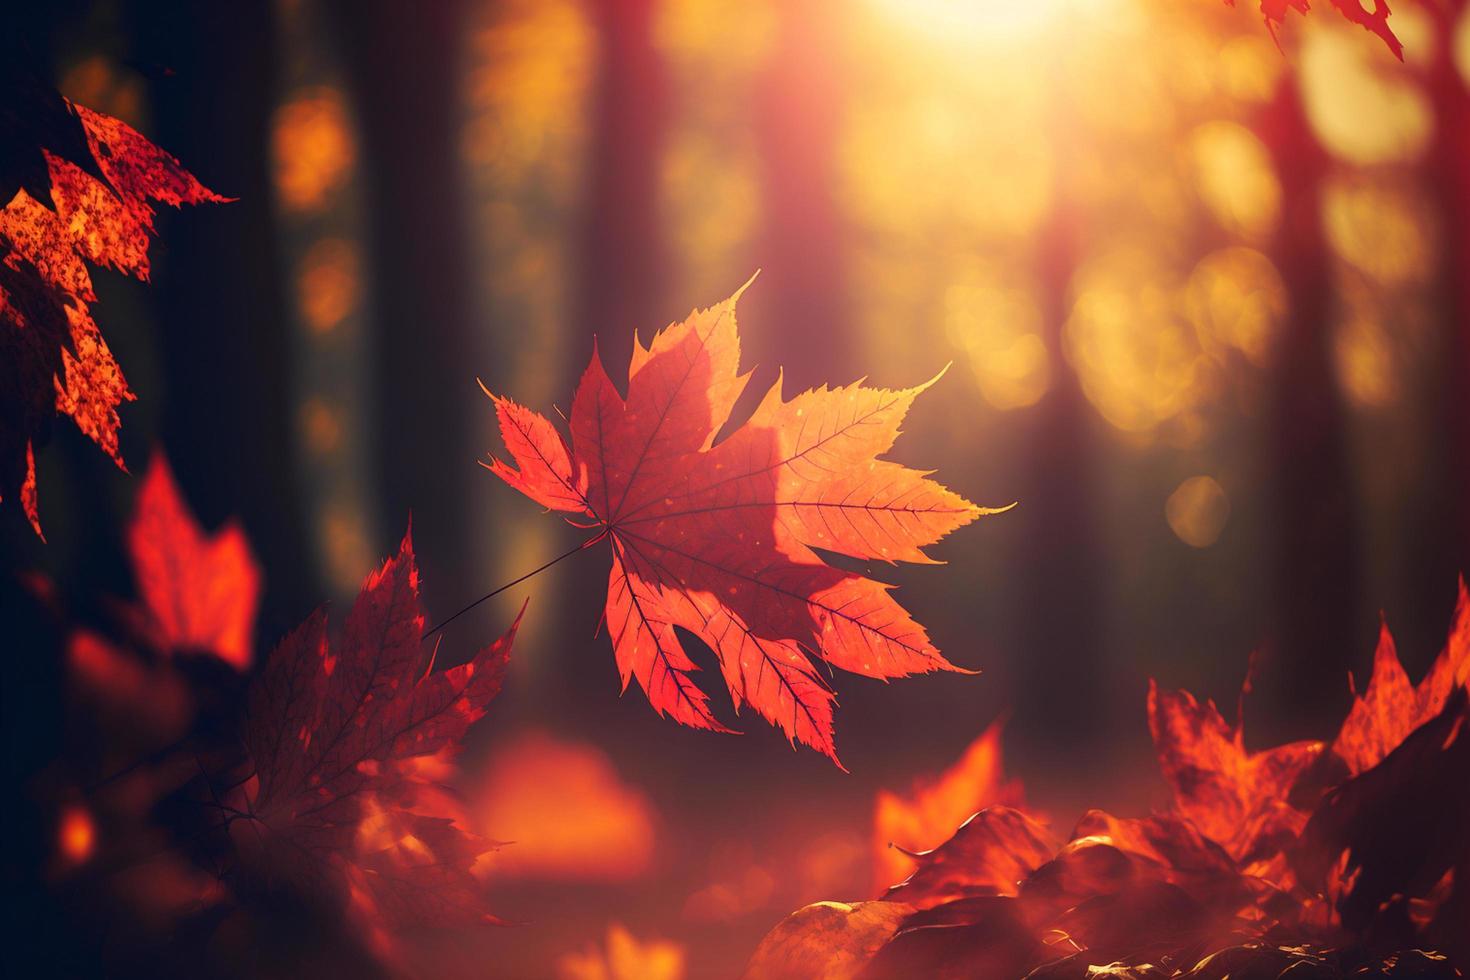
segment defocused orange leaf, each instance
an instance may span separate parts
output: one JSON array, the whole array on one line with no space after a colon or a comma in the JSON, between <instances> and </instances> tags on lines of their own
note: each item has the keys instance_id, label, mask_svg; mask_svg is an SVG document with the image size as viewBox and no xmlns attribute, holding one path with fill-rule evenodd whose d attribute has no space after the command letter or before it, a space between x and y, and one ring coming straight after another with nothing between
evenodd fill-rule
<instances>
[{"instance_id":1,"label":"defocused orange leaf","mask_svg":"<svg viewBox=\"0 0 1470 980\"><path fill-rule=\"evenodd\" d=\"M655 813L645 795L621 779L605 752L593 745L558 740L540 732L529 732L505 742L488 761L478 789L477 824L486 834L515 843L496 852L488 861L496 876L573 880L624 880L645 873L654 855Z\"/></svg>"},{"instance_id":2,"label":"defocused orange leaf","mask_svg":"<svg viewBox=\"0 0 1470 980\"><path fill-rule=\"evenodd\" d=\"M251 872L267 883L286 882L331 901L347 902L380 947L395 928L412 923L498 922L485 908L482 891L472 871L477 859L494 845L468 832L438 807L421 761L457 751L459 740L499 691L516 627L462 666L435 672L422 652L423 619L418 607L418 578L410 540L406 535L398 554L369 577L346 619L340 639L328 641L325 612L318 612L277 646L251 689L243 736L255 773L243 786L231 833Z\"/></svg>"},{"instance_id":3,"label":"defocused orange leaf","mask_svg":"<svg viewBox=\"0 0 1470 980\"><path fill-rule=\"evenodd\" d=\"M739 294L656 333L648 347L635 340L626 398L613 386L596 351L573 399L570 449L549 419L492 394L512 466L492 457L487 468L542 506L579 515L610 542L613 559L605 615L624 687L635 677L658 712L690 726L727 732L690 676L696 670L675 631L686 629L714 649L736 708L748 703L789 736L836 759L832 714L835 697L810 658L870 677L883 678L956 668L941 656L924 631L890 596L891 587L824 563L814 547L868 560L929 562L922 548L988 511L968 502L918 471L877 458L891 449L910 404L927 385L892 392L861 385L816 389L783 401L779 379L746 423L715 443L750 375L738 374L740 355L735 315Z\"/></svg>"},{"instance_id":4,"label":"defocused orange leaf","mask_svg":"<svg viewBox=\"0 0 1470 980\"><path fill-rule=\"evenodd\" d=\"M591 948L583 952L566 953L558 961L558 976L563 980L683 980L685 965L685 954L682 945L664 940L639 941L620 923L612 923L608 928L605 949Z\"/></svg>"},{"instance_id":5,"label":"defocused orange leaf","mask_svg":"<svg viewBox=\"0 0 1470 980\"><path fill-rule=\"evenodd\" d=\"M261 578L244 533L233 521L208 537L186 507L164 456L156 453L140 489L127 540L137 586L160 650L212 653L238 669L247 670L253 657L254 622Z\"/></svg>"},{"instance_id":6,"label":"defocused orange leaf","mask_svg":"<svg viewBox=\"0 0 1470 980\"><path fill-rule=\"evenodd\" d=\"M68 102L27 77L23 69L7 64L3 96L8 130L12 114L25 122L6 136L6 157L13 139L28 144L15 147L24 172L12 176L8 158L0 225L0 367L3 372L4 424L0 426L0 497L17 496L35 530L41 533L35 490L34 443L46 434L53 414L67 415L121 467L118 406L136 398L90 313L95 297L88 262L147 281L155 204L175 206L228 200L205 188L174 159L120 120ZM44 164L45 182L41 182L35 160Z\"/></svg>"},{"instance_id":7,"label":"defocused orange leaf","mask_svg":"<svg viewBox=\"0 0 1470 980\"><path fill-rule=\"evenodd\" d=\"M953 833L953 828L982 808L995 804L1019 806L1024 796L1019 782L1004 780L1001 752L1001 724L996 722L977 738L954 765L934 779L918 781L907 797L881 789L875 801L874 830L874 886L875 894L905 879L916 867L915 861L907 853L935 848Z\"/></svg>"}]
</instances>

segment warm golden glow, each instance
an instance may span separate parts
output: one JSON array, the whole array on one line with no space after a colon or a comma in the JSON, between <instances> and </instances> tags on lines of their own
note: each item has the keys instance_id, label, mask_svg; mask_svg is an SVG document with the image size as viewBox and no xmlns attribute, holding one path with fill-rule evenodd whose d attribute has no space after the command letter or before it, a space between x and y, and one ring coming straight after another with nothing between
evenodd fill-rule
<instances>
[{"instance_id":1,"label":"warm golden glow","mask_svg":"<svg viewBox=\"0 0 1470 980\"><path fill-rule=\"evenodd\" d=\"M960 273L944 293L944 326L949 342L966 354L983 397L996 409L1007 410L1033 405L1046 392L1051 375L1047 350L1040 334L1041 314L1034 290L1007 284L990 270L974 266L968 274Z\"/></svg>"},{"instance_id":2,"label":"warm golden glow","mask_svg":"<svg viewBox=\"0 0 1470 980\"><path fill-rule=\"evenodd\" d=\"M1195 548L1205 548L1215 543L1225 527L1230 511L1228 496L1218 482L1209 476L1201 475L1184 480L1168 498L1163 509L1169 526L1180 540Z\"/></svg>"},{"instance_id":3,"label":"warm golden glow","mask_svg":"<svg viewBox=\"0 0 1470 980\"><path fill-rule=\"evenodd\" d=\"M893 26L908 30L932 43L963 45L981 41L1014 41L1034 38L1044 30L1061 25L1068 19L1118 6L1116 0L1031 0L1024 2L1009 0L869 0L872 4Z\"/></svg>"},{"instance_id":4,"label":"warm golden glow","mask_svg":"<svg viewBox=\"0 0 1470 980\"><path fill-rule=\"evenodd\" d=\"M1123 246L1098 255L1079 270L1072 283L1075 300L1065 331L1068 355L1089 399L1108 422L1126 432L1146 435L1165 422L1189 421L1211 394L1215 365L1204 353L1192 324L1181 313L1176 276L1160 258L1134 246Z\"/></svg>"}]
</instances>

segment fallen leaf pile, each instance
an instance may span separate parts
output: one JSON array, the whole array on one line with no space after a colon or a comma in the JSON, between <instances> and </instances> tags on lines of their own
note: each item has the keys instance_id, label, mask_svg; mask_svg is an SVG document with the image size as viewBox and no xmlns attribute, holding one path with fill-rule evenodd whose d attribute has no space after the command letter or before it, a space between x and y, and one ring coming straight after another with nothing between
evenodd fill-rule
<instances>
[{"instance_id":1,"label":"fallen leaf pile","mask_svg":"<svg viewBox=\"0 0 1470 980\"><path fill-rule=\"evenodd\" d=\"M227 201L204 186L170 156L120 120L69 102L36 80L21 63L7 58L0 70L0 119L4 129L0 194L0 354L0 500L17 499L37 534L41 534L35 475L35 445L46 437L54 414L66 415L121 467L118 407L136 398L90 312L96 298L89 265L108 268L147 281L155 204L178 205Z\"/></svg>"},{"instance_id":2,"label":"fallen leaf pile","mask_svg":"<svg viewBox=\"0 0 1470 980\"><path fill-rule=\"evenodd\" d=\"M940 846L916 855L917 870L877 901L850 905L823 903L794 913L767 936L749 964L747 978L965 977L1088 980L1092 978L1434 978L1459 976L1470 958L1470 742L1470 600L1462 583L1448 642L1420 685L1409 684L1386 628L1382 632L1370 681L1332 742L1301 742L1253 753L1246 750L1240 726L1227 724L1215 706L1182 691L1149 690L1148 715L1161 769L1173 793L1173 807L1144 818L1122 819L1098 810L1086 813L1064 840L1017 807L991 806L977 812Z\"/></svg>"},{"instance_id":3,"label":"fallen leaf pile","mask_svg":"<svg viewBox=\"0 0 1470 980\"><path fill-rule=\"evenodd\" d=\"M625 398L614 386L595 351L572 402L570 447L550 420L503 397L492 395L511 465L493 457L487 467L511 486L549 509L571 513L608 543L613 557L604 613L624 688L635 678L657 711L689 726L728 732L691 676L696 669L675 630L687 630L714 650L736 710L747 703L789 737L837 759L833 737L834 694L810 658L875 679L957 668L940 654L924 630L890 595L892 587L823 562L814 548L874 561L930 562L921 549L990 510L978 507L917 471L879 458L892 447L909 406L928 385L892 391L858 384L807 391L786 401L778 378L749 419L716 443L750 375L738 373L740 353L735 317L736 296L658 332L647 347L635 339Z\"/></svg>"},{"instance_id":4,"label":"fallen leaf pile","mask_svg":"<svg viewBox=\"0 0 1470 980\"><path fill-rule=\"evenodd\" d=\"M1020 806L1023 802L1023 789L1019 781L1005 779L1002 766L1001 724L996 722L980 735L953 765L935 779L918 780L907 795L882 789L876 797L874 819L874 857L875 891L908 877L917 867L911 853L930 849L947 839L959 823L981 808L997 804Z\"/></svg>"}]
</instances>

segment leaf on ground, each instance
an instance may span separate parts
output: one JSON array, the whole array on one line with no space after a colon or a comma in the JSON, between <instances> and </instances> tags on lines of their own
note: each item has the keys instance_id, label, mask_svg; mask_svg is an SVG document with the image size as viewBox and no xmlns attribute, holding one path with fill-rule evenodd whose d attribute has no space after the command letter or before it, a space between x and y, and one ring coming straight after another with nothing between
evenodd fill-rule
<instances>
[{"instance_id":1,"label":"leaf on ground","mask_svg":"<svg viewBox=\"0 0 1470 980\"><path fill-rule=\"evenodd\" d=\"M1198 702L1190 692L1161 690L1151 680L1148 697L1149 723L1161 771L1173 791L1176 807L1208 836L1223 846L1237 859L1247 860L1264 845L1268 847L1282 832L1292 836L1299 832L1306 817L1286 802L1290 789L1323 750L1321 742L1303 741L1252 754L1245 750L1242 727L1227 725L1213 701Z\"/></svg>"},{"instance_id":2,"label":"leaf on ground","mask_svg":"<svg viewBox=\"0 0 1470 980\"><path fill-rule=\"evenodd\" d=\"M933 848L949 837L955 826L984 807L995 805L1021 806L1023 794L1019 781L1004 779L1001 750L1001 723L994 723L972 743L956 763L934 779L919 781L907 796L881 789L876 797L874 820L874 886L875 894L903 880L916 869L916 863L909 853Z\"/></svg>"},{"instance_id":3,"label":"leaf on ground","mask_svg":"<svg viewBox=\"0 0 1470 980\"><path fill-rule=\"evenodd\" d=\"M19 120L5 139L17 156L0 175L6 195L0 213L0 382L4 423L0 428L0 499L17 498L37 534L41 533L35 478L35 446L47 436L53 416L66 415L121 467L118 407L136 398L92 316L90 306L97 299L88 264L107 267L143 281L149 278L148 248L154 232L154 207L227 201L202 185L175 159L121 121L64 100L23 70L3 68L5 123ZM37 161L44 165L45 181L41 182Z\"/></svg>"},{"instance_id":4,"label":"leaf on ground","mask_svg":"<svg viewBox=\"0 0 1470 980\"><path fill-rule=\"evenodd\" d=\"M141 484L132 520L127 529L127 547L137 585L158 649L166 651L212 653L239 670L248 670L253 656L254 623L260 587L260 573L244 533L233 520L211 536L203 531L183 500L164 456L156 453Z\"/></svg>"},{"instance_id":5,"label":"leaf on ground","mask_svg":"<svg viewBox=\"0 0 1470 980\"><path fill-rule=\"evenodd\" d=\"M1470 603L1462 582L1448 642L1419 687L1409 685L1385 630L1375 660L1374 680L1356 703L1329 753L1316 741L1247 753L1239 727L1227 724L1212 703L1150 685L1149 714L1160 765L1173 791L1173 806L1142 818L1120 818L1098 810L1087 812L1060 847L1020 811L994 805L973 816L945 844L917 856L919 870L885 896L914 908L877 947L861 946L864 961L853 965L854 944L834 943L832 956L844 975L871 980L925 976L1027 977L1031 980L1090 980L1101 977L1214 980L1226 977L1351 977L1452 978L1470 966L1470 936L1463 926L1470 908L1470 681ZM820 976L822 955L812 951L803 972L775 975ZM791 945L792 917L766 940Z\"/></svg>"},{"instance_id":6,"label":"leaf on ground","mask_svg":"<svg viewBox=\"0 0 1470 980\"><path fill-rule=\"evenodd\" d=\"M815 389L784 401L779 378L748 421L715 443L750 375L739 373L740 351L735 316L738 294L655 334L647 347L635 339L626 398L615 388L595 351L572 401L570 448L550 420L492 393L510 463L492 457L487 467L518 490L550 509L574 513L609 541L613 559L604 613L624 688L636 679L657 711L693 727L728 732L691 676L696 669L675 629L687 629L714 650L736 709L748 704L789 737L837 759L833 739L834 695L811 658L876 679L957 668L940 655L925 631L891 596L891 586L827 565L813 548L873 561L929 562L922 549L989 510L978 507L917 471L879 458L891 448L912 401L929 385L892 391L862 385Z\"/></svg>"},{"instance_id":7,"label":"leaf on ground","mask_svg":"<svg viewBox=\"0 0 1470 980\"><path fill-rule=\"evenodd\" d=\"M462 736L500 689L516 627L462 665L436 672L421 651L423 620L418 599L418 576L408 535L398 553L367 580L335 641L328 638L326 613L319 611L279 644L250 690L243 739L256 771L243 788L245 818L232 823L232 835L255 873L269 882L283 879L312 894L347 903L381 945L394 930L413 923L494 923L473 870L478 859L495 845L464 830L458 815L446 812L441 791L429 774L457 751Z\"/></svg>"}]
</instances>

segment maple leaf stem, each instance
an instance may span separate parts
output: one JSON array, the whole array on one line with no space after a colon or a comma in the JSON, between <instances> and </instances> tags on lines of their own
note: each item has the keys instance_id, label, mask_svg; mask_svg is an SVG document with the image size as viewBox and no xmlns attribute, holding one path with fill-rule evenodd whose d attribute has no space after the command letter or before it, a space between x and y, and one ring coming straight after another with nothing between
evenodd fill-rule
<instances>
[{"instance_id":1,"label":"maple leaf stem","mask_svg":"<svg viewBox=\"0 0 1470 980\"><path fill-rule=\"evenodd\" d=\"M474 609L484 602L506 590L515 586L600 541L603 535L599 535L588 541L583 542L527 573L485 594L467 605L424 633L422 639L425 640L439 632L455 620Z\"/></svg>"},{"instance_id":2,"label":"maple leaf stem","mask_svg":"<svg viewBox=\"0 0 1470 980\"><path fill-rule=\"evenodd\" d=\"M126 766L104 777L87 787L84 792L87 796L95 793L137 771L143 767L160 761L173 752L181 748L187 741L187 737L178 739L163 746L134 761Z\"/></svg>"}]
</instances>

